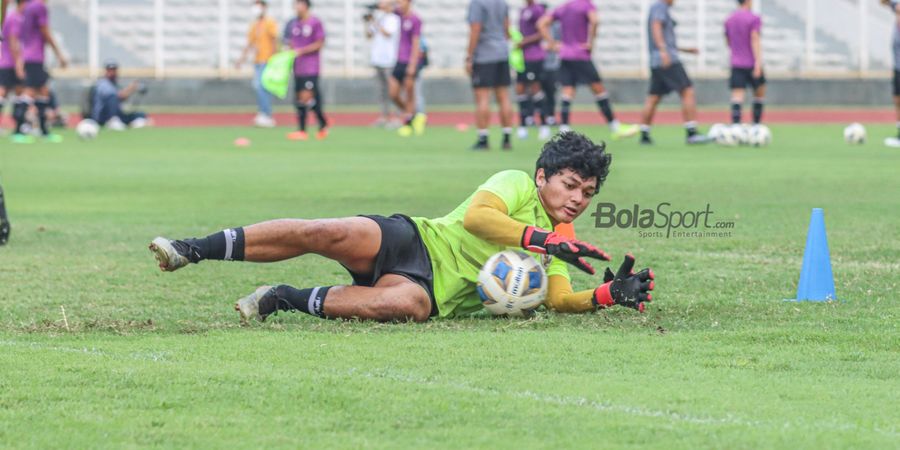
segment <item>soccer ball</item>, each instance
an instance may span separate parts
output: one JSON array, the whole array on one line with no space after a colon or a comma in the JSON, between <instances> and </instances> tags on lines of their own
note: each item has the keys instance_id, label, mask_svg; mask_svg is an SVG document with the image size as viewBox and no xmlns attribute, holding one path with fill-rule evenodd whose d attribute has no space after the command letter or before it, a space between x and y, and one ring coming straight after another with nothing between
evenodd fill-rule
<instances>
[{"instance_id":1,"label":"soccer ball","mask_svg":"<svg viewBox=\"0 0 900 450\"><path fill-rule=\"evenodd\" d=\"M542 303L546 296L548 282L546 274L542 266L530 255L520 251L507 250L496 254L489 259L481 269L478 279L477 290L484 307L493 314L515 317L530 317Z\"/></svg>"},{"instance_id":2,"label":"soccer ball","mask_svg":"<svg viewBox=\"0 0 900 450\"><path fill-rule=\"evenodd\" d=\"M844 139L847 143L852 144L861 144L865 143L866 137L866 132L865 128L862 124L858 123L852 123L844 129Z\"/></svg>"},{"instance_id":3,"label":"soccer ball","mask_svg":"<svg viewBox=\"0 0 900 450\"><path fill-rule=\"evenodd\" d=\"M729 147L733 147L739 144L738 138L740 137L735 133L733 126L722 125L716 132L715 142L719 145Z\"/></svg>"},{"instance_id":4,"label":"soccer ball","mask_svg":"<svg viewBox=\"0 0 900 450\"><path fill-rule=\"evenodd\" d=\"M764 147L770 144L772 139L771 132L767 126L760 124L750 127L748 144L757 147Z\"/></svg>"},{"instance_id":5,"label":"soccer ball","mask_svg":"<svg viewBox=\"0 0 900 450\"><path fill-rule=\"evenodd\" d=\"M709 138L716 142L718 142L723 132L727 127L727 126L721 123L714 123L710 128L707 134Z\"/></svg>"},{"instance_id":6,"label":"soccer ball","mask_svg":"<svg viewBox=\"0 0 900 450\"><path fill-rule=\"evenodd\" d=\"M749 145L750 141L750 127L745 124L734 124L730 127L734 138L734 139L738 145Z\"/></svg>"},{"instance_id":7,"label":"soccer ball","mask_svg":"<svg viewBox=\"0 0 900 450\"><path fill-rule=\"evenodd\" d=\"M97 122L91 119L84 119L79 122L76 127L76 132L81 139L86 140L94 139L98 135L100 127Z\"/></svg>"}]
</instances>

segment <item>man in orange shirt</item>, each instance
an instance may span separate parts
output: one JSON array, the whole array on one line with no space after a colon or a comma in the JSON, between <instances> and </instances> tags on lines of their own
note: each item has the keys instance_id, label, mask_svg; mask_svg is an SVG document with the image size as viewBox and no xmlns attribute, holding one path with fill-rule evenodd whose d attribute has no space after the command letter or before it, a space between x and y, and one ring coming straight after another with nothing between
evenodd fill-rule
<instances>
[{"instance_id":1,"label":"man in orange shirt","mask_svg":"<svg viewBox=\"0 0 900 450\"><path fill-rule=\"evenodd\" d=\"M255 19L250 27L247 38L247 44L235 66L239 69L251 49L255 49L253 86L257 95L258 113L254 120L256 126L269 128L276 126L272 115L271 96L262 86L262 74L270 57L275 53L278 44L278 27L276 22L266 14L267 10L267 4L265 0L256 0L252 7L252 12Z\"/></svg>"}]
</instances>

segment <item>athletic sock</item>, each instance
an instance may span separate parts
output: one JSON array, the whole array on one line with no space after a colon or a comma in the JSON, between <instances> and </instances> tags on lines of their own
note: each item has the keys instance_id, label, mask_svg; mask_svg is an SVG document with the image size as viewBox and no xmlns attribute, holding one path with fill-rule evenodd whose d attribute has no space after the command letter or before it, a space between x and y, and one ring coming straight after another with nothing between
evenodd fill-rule
<instances>
[{"instance_id":1,"label":"athletic sock","mask_svg":"<svg viewBox=\"0 0 900 450\"><path fill-rule=\"evenodd\" d=\"M8 222L8 218L6 209L5 205L4 196L3 190L1 185L0 187L0 223L4 222Z\"/></svg>"},{"instance_id":2,"label":"athletic sock","mask_svg":"<svg viewBox=\"0 0 900 450\"><path fill-rule=\"evenodd\" d=\"M543 105L545 102L545 96L543 92L544 91L540 91L531 97L532 105L531 111L532 123L534 122L533 117L536 111L539 115L541 124L546 126L546 119L547 119Z\"/></svg>"},{"instance_id":3,"label":"athletic sock","mask_svg":"<svg viewBox=\"0 0 900 450\"><path fill-rule=\"evenodd\" d=\"M321 97L318 91L316 91L314 102L311 107L316 116L319 127L320 130L326 128L328 124L327 120L324 114L322 100L321 102Z\"/></svg>"},{"instance_id":4,"label":"athletic sock","mask_svg":"<svg viewBox=\"0 0 900 450\"><path fill-rule=\"evenodd\" d=\"M47 123L46 111L49 107L49 98L39 98L35 100L35 105L37 109L40 129L43 136L45 136L49 134Z\"/></svg>"},{"instance_id":5,"label":"athletic sock","mask_svg":"<svg viewBox=\"0 0 900 450\"><path fill-rule=\"evenodd\" d=\"M526 94L522 94L517 97L518 104L519 108L520 122L520 126L524 127L528 126L528 120L529 116L533 114L533 108L532 99Z\"/></svg>"},{"instance_id":6,"label":"athletic sock","mask_svg":"<svg viewBox=\"0 0 900 450\"><path fill-rule=\"evenodd\" d=\"M295 105L298 123L298 128L301 132L306 130L306 124L307 108L305 105L297 104Z\"/></svg>"},{"instance_id":7,"label":"athletic sock","mask_svg":"<svg viewBox=\"0 0 900 450\"><path fill-rule=\"evenodd\" d=\"M5 107L6 103L6 99L4 98L0 98L0 117L2 117L2 111Z\"/></svg>"},{"instance_id":8,"label":"athletic sock","mask_svg":"<svg viewBox=\"0 0 900 450\"><path fill-rule=\"evenodd\" d=\"M600 94L595 97L597 106L609 124L615 121L615 119L609 99L609 94L605 92Z\"/></svg>"},{"instance_id":9,"label":"athletic sock","mask_svg":"<svg viewBox=\"0 0 900 450\"><path fill-rule=\"evenodd\" d=\"M15 100L13 111L13 116L16 124L15 127L15 134L22 134L22 128L26 120L26 113L32 102L31 97L21 96Z\"/></svg>"},{"instance_id":10,"label":"athletic sock","mask_svg":"<svg viewBox=\"0 0 900 450\"><path fill-rule=\"evenodd\" d=\"M560 107L561 115L561 121L563 125L569 125L570 116L571 100L564 96L561 100L561 109Z\"/></svg>"},{"instance_id":11,"label":"athletic sock","mask_svg":"<svg viewBox=\"0 0 900 450\"><path fill-rule=\"evenodd\" d=\"M227 229L210 235L204 238L186 239L183 241L196 248L200 260L208 259L213 260L243 261L245 249L244 231L242 227L231 229Z\"/></svg>"},{"instance_id":12,"label":"athletic sock","mask_svg":"<svg viewBox=\"0 0 900 450\"><path fill-rule=\"evenodd\" d=\"M278 300L277 309L283 311L288 311L297 310L319 318L325 318L324 309L324 304L328 292L333 286L318 287L307 289L297 289L288 285L278 285L275 290L275 294Z\"/></svg>"},{"instance_id":13,"label":"athletic sock","mask_svg":"<svg viewBox=\"0 0 900 450\"><path fill-rule=\"evenodd\" d=\"M645 141L649 141L650 139L650 135L651 127L648 125L640 125L640 128L641 140Z\"/></svg>"},{"instance_id":14,"label":"athletic sock","mask_svg":"<svg viewBox=\"0 0 900 450\"><path fill-rule=\"evenodd\" d=\"M732 101L731 106L731 116L733 124L741 124L742 108L742 104L736 101Z\"/></svg>"},{"instance_id":15,"label":"athletic sock","mask_svg":"<svg viewBox=\"0 0 900 450\"><path fill-rule=\"evenodd\" d=\"M753 123L757 124L761 123L765 104L764 99L760 98L755 98L753 102Z\"/></svg>"},{"instance_id":16,"label":"athletic sock","mask_svg":"<svg viewBox=\"0 0 900 450\"><path fill-rule=\"evenodd\" d=\"M482 144L487 146L488 142L489 130L487 129L479 129L478 132L478 138L477 142L480 146Z\"/></svg>"},{"instance_id":17,"label":"athletic sock","mask_svg":"<svg viewBox=\"0 0 900 450\"><path fill-rule=\"evenodd\" d=\"M896 125L897 129L898 137L899 140L900 138L900 121L898 121Z\"/></svg>"},{"instance_id":18,"label":"athletic sock","mask_svg":"<svg viewBox=\"0 0 900 450\"><path fill-rule=\"evenodd\" d=\"M508 144L510 143L512 130L510 127L503 127L502 130L503 138L502 143L504 144Z\"/></svg>"},{"instance_id":19,"label":"athletic sock","mask_svg":"<svg viewBox=\"0 0 900 450\"><path fill-rule=\"evenodd\" d=\"M697 129L697 122L695 121L689 121L684 124L684 127L686 131L687 137L692 137L698 134Z\"/></svg>"}]
</instances>

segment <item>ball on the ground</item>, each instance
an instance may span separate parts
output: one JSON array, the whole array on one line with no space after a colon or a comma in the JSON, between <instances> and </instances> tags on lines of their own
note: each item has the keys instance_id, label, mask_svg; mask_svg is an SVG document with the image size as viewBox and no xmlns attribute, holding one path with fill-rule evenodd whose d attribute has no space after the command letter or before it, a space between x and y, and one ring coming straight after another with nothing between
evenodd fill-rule
<instances>
[{"instance_id":1,"label":"ball on the ground","mask_svg":"<svg viewBox=\"0 0 900 450\"><path fill-rule=\"evenodd\" d=\"M707 134L709 138L718 143L718 141L723 132L727 127L724 123L714 123L710 128Z\"/></svg>"},{"instance_id":2,"label":"ball on the ground","mask_svg":"<svg viewBox=\"0 0 900 450\"><path fill-rule=\"evenodd\" d=\"M251 140L245 137L240 137L235 139L234 144L235 146L240 147L247 147L251 145Z\"/></svg>"},{"instance_id":3,"label":"ball on the ground","mask_svg":"<svg viewBox=\"0 0 900 450\"><path fill-rule=\"evenodd\" d=\"M88 140L96 138L99 133L100 127L98 123L92 119L84 119L79 122L76 127L76 132L79 137L84 140Z\"/></svg>"},{"instance_id":4,"label":"ball on the ground","mask_svg":"<svg viewBox=\"0 0 900 450\"><path fill-rule=\"evenodd\" d=\"M844 128L844 139L847 143L856 145L865 143L866 138L866 129L862 124L858 123L853 123Z\"/></svg>"},{"instance_id":5,"label":"ball on the ground","mask_svg":"<svg viewBox=\"0 0 900 450\"><path fill-rule=\"evenodd\" d=\"M749 133L749 140L748 138L749 145L756 147L763 147L767 146L771 143L772 137L770 129L766 125L758 124L751 127Z\"/></svg>"},{"instance_id":6,"label":"ball on the ground","mask_svg":"<svg viewBox=\"0 0 900 450\"><path fill-rule=\"evenodd\" d=\"M715 142L719 145L729 147L733 147L739 145L738 137L734 131L733 126L722 125L716 132Z\"/></svg>"},{"instance_id":7,"label":"ball on the ground","mask_svg":"<svg viewBox=\"0 0 900 450\"><path fill-rule=\"evenodd\" d=\"M750 126L745 124L733 124L730 128L732 132L737 145L750 145Z\"/></svg>"},{"instance_id":8,"label":"ball on the ground","mask_svg":"<svg viewBox=\"0 0 900 450\"><path fill-rule=\"evenodd\" d=\"M546 273L538 261L530 255L520 251L507 250L496 254L487 261L479 273L477 290L485 308L495 315L503 315L515 317L530 317L543 302L546 296L548 283Z\"/></svg>"}]
</instances>

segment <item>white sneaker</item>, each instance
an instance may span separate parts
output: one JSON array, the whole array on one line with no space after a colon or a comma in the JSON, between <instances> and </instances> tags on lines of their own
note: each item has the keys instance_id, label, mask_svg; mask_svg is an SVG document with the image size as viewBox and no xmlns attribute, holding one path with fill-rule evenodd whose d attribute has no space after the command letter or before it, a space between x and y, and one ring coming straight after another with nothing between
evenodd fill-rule
<instances>
[{"instance_id":1,"label":"white sneaker","mask_svg":"<svg viewBox=\"0 0 900 450\"><path fill-rule=\"evenodd\" d=\"M528 129L525 127L519 127L517 131L517 135L518 139L523 140L528 138Z\"/></svg>"},{"instance_id":2,"label":"white sneaker","mask_svg":"<svg viewBox=\"0 0 900 450\"><path fill-rule=\"evenodd\" d=\"M153 252L156 259L161 270L171 272L183 267L194 261L199 261L199 254L195 254L195 249L183 241L172 240L162 237L158 237L153 240L149 246L150 251Z\"/></svg>"},{"instance_id":3,"label":"white sneaker","mask_svg":"<svg viewBox=\"0 0 900 450\"><path fill-rule=\"evenodd\" d=\"M539 136L538 136L540 140L545 141L550 139L552 135L552 131L550 127L546 125L540 127L539 132Z\"/></svg>"},{"instance_id":4,"label":"white sneaker","mask_svg":"<svg viewBox=\"0 0 900 450\"><path fill-rule=\"evenodd\" d=\"M112 117L105 125L105 127L111 130L116 131L123 131L127 129L127 126L117 117Z\"/></svg>"},{"instance_id":5,"label":"white sneaker","mask_svg":"<svg viewBox=\"0 0 900 450\"><path fill-rule=\"evenodd\" d=\"M143 118L136 118L131 122L129 126L134 129L138 129L146 127L149 123L147 119Z\"/></svg>"},{"instance_id":6,"label":"white sneaker","mask_svg":"<svg viewBox=\"0 0 900 450\"><path fill-rule=\"evenodd\" d=\"M900 148L900 138L894 137L889 137L884 140L884 145L894 148Z\"/></svg>"},{"instance_id":7,"label":"white sneaker","mask_svg":"<svg viewBox=\"0 0 900 450\"><path fill-rule=\"evenodd\" d=\"M563 133L568 132L572 130L570 126L564 124L559 126L559 133Z\"/></svg>"},{"instance_id":8,"label":"white sneaker","mask_svg":"<svg viewBox=\"0 0 900 450\"><path fill-rule=\"evenodd\" d=\"M274 290L272 286L261 286L249 295L238 300L234 305L234 309L239 312L241 323L246 323L253 319L261 322L265 320L270 314L274 313L277 306L277 299L274 298ZM261 300L266 303L261 306L260 304Z\"/></svg>"},{"instance_id":9,"label":"white sneaker","mask_svg":"<svg viewBox=\"0 0 900 450\"><path fill-rule=\"evenodd\" d=\"M254 119L254 125L258 127L265 128L271 128L275 127L276 123L272 117L264 114L258 114Z\"/></svg>"}]
</instances>

